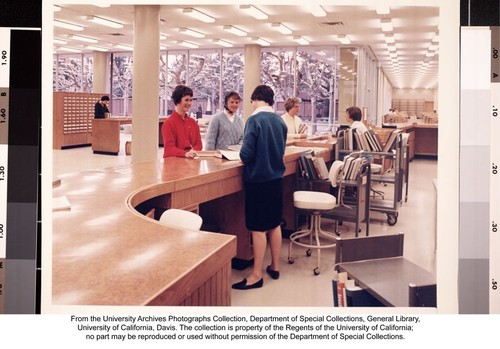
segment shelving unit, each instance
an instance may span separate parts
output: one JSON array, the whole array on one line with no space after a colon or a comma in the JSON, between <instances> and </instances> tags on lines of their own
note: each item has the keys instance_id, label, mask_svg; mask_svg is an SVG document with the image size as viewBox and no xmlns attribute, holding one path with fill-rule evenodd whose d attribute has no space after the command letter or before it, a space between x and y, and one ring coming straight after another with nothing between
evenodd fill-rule
<instances>
[{"instance_id":1,"label":"shelving unit","mask_svg":"<svg viewBox=\"0 0 500 349\"><path fill-rule=\"evenodd\" d=\"M89 146L92 142L92 121L94 117L94 108L95 104L102 96L102 94L96 93L57 92L53 92L53 149L61 149L78 146Z\"/></svg>"},{"instance_id":2,"label":"shelving unit","mask_svg":"<svg viewBox=\"0 0 500 349\"><path fill-rule=\"evenodd\" d=\"M426 105L425 99L392 99L392 108L402 112L404 111L410 116L422 114L425 110L425 103Z\"/></svg>"}]
</instances>

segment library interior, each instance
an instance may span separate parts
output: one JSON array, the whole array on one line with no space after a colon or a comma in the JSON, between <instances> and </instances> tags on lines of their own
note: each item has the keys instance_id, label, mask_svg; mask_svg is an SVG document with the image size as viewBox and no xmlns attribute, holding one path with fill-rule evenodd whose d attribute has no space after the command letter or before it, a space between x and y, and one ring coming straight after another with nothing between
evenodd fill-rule
<instances>
[{"instance_id":1,"label":"library interior","mask_svg":"<svg viewBox=\"0 0 500 349\"><path fill-rule=\"evenodd\" d=\"M398 6L352 5L276 4L272 5L206 4L195 5L77 4L56 1L53 10L52 152L51 307L80 306L165 306L418 307L423 311L437 311L437 227L438 163L438 134L447 115L441 115L439 76L442 71L440 6ZM279 248L279 272L266 267L259 287L236 289L231 287L253 271L255 245L246 223L244 165L238 156L246 141L221 149L206 149L215 114L229 115L227 92L234 91L240 100L233 117L246 123L253 117L252 92L259 85L269 86L274 93L273 111L278 117L290 112L287 102L295 97L295 121L302 125L291 133L289 125L283 159L281 241ZM203 145L194 158L163 156L167 141L162 130L177 106L171 95L178 84L191 88L193 98L185 117L195 120ZM95 118L94 108L103 95L109 98L104 118ZM360 117L352 122L346 109L359 107ZM264 267L272 263L270 247L265 248Z\"/></svg>"}]
</instances>

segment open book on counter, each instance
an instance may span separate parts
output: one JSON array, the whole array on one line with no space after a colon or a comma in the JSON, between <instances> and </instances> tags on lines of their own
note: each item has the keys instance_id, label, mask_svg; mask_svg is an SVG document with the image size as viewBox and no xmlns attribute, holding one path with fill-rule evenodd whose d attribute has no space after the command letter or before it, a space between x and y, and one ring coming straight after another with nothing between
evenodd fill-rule
<instances>
[{"instance_id":1,"label":"open book on counter","mask_svg":"<svg viewBox=\"0 0 500 349\"><path fill-rule=\"evenodd\" d=\"M200 151L197 151L197 157L215 157L224 159L234 161L240 160L239 153L239 151L227 150L204 150Z\"/></svg>"}]
</instances>

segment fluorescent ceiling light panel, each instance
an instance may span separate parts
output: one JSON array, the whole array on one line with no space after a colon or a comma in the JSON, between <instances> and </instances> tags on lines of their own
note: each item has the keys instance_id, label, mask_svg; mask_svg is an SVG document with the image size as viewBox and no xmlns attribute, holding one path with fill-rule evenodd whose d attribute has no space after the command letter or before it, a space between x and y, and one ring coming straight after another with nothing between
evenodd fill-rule
<instances>
[{"instance_id":1,"label":"fluorescent ceiling light panel","mask_svg":"<svg viewBox=\"0 0 500 349\"><path fill-rule=\"evenodd\" d=\"M380 22L382 31L387 32L392 32L393 30L392 20L389 18L383 18L379 20L381 21Z\"/></svg>"},{"instance_id":2,"label":"fluorescent ceiling light panel","mask_svg":"<svg viewBox=\"0 0 500 349\"><path fill-rule=\"evenodd\" d=\"M274 29L285 35L287 35L292 34L292 30L286 26L281 23L272 23L271 26Z\"/></svg>"},{"instance_id":3,"label":"fluorescent ceiling light panel","mask_svg":"<svg viewBox=\"0 0 500 349\"><path fill-rule=\"evenodd\" d=\"M195 8L186 8L181 12L193 18L206 23L211 23L216 22L214 18L204 13L194 9Z\"/></svg>"},{"instance_id":4,"label":"fluorescent ceiling light panel","mask_svg":"<svg viewBox=\"0 0 500 349\"><path fill-rule=\"evenodd\" d=\"M67 41L56 38L55 39L54 37L53 42L57 44L66 45L67 43Z\"/></svg>"},{"instance_id":5,"label":"fluorescent ceiling light panel","mask_svg":"<svg viewBox=\"0 0 500 349\"><path fill-rule=\"evenodd\" d=\"M116 44L115 47L121 49L126 50L130 50L130 51L134 49L130 46L120 44Z\"/></svg>"},{"instance_id":6,"label":"fluorescent ceiling light panel","mask_svg":"<svg viewBox=\"0 0 500 349\"><path fill-rule=\"evenodd\" d=\"M387 44L388 50L388 51L393 52L397 51L396 50L396 46L393 42L393 44Z\"/></svg>"},{"instance_id":7,"label":"fluorescent ceiling light panel","mask_svg":"<svg viewBox=\"0 0 500 349\"><path fill-rule=\"evenodd\" d=\"M308 45L310 42L308 40L303 37L299 36L295 36L294 35L293 40L302 45Z\"/></svg>"},{"instance_id":8,"label":"fluorescent ceiling light panel","mask_svg":"<svg viewBox=\"0 0 500 349\"><path fill-rule=\"evenodd\" d=\"M71 30L77 31L81 31L85 28L82 26L73 24L56 20L54 20L54 25L59 27Z\"/></svg>"},{"instance_id":9,"label":"fluorescent ceiling light panel","mask_svg":"<svg viewBox=\"0 0 500 349\"><path fill-rule=\"evenodd\" d=\"M108 50L108 49L100 47L94 46L87 46L87 48L95 51L107 52Z\"/></svg>"},{"instance_id":10,"label":"fluorescent ceiling light panel","mask_svg":"<svg viewBox=\"0 0 500 349\"><path fill-rule=\"evenodd\" d=\"M318 17L325 17L327 14L323 7L319 5L309 5L309 10L313 16Z\"/></svg>"},{"instance_id":11,"label":"fluorescent ceiling light panel","mask_svg":"<svg viewBox=\"0 0 500 349\"><path fill-rule=\"evenodd\" d=\"M204 38L205 36L205 34L199 32L186 28L180 28L179 31L181 33L189 35L193 37L200 38Z\"/></svg>"},{"instance_id":12,"label":"fluorescent ceiling light panel","mask_svg":"<svg viewBox=\"0 0 500 349\"><path fill-rule=\"evenodd\" d=\"M337 34L337 40L343 44L350 44L351 42L351 41L347 36L343 34L339 34L338 36Z\"/></svg>"},{"instance_id":13,"label":"fluorescent ceiling light panel","mask_svg":"<svg viewBox=\"0 0 500 349\"><path fill-rule=\"evenodd\" d=\"M252 42L253 41L257 43L262 46L269 46L270 44L269 42L261 38L252 38Z\"/></svg>"},{"instance_id":14,"label":"fluorescent ceiling light panel","mask_svg":"<svg viewBox=\"0 0 500 349\"><path fill-rule=\"evenodd\" d=\"M76 49L67 47L60 47L59 50L69 52L77 53L81 53L81 50Z\"/></svg>"},{"instance_id":15,"label":"fluorescent ceiling light panel","mask_svg":"<svg viewBox=\"0 0 500 349\"><path fill-rule=\"evenodd\" d=\"M163 34L160 33L160 40L166 40L167 38L167 36Z\"/></svg>"},{"instance_id":16,"label":"fluorescent ceiling light panel","mask_svg":"<svg viewBox=\"0 0 500 349\"><path fill-rule=\"evenodd\" d=\"M167 49L167 46L162 44L160 45L160 49L165 50Z\"/></svg>"},{"instance_id":17,"label":"fluorescent ceiling light panel","mask_svg":"<svg viewBox=\"0 0 500 349\"><path fill-rule=\"evenodd\" d=\"M198 48L199 46L193 43L185 41L177 41L177 44L190 48Z\"/></svg>"},{"instance_id":18,"label":"fluorescent ceiling light panel","mask_svg":"<svg viewBox=\"0 0 500 349\"><path fill-rule=\"evenodd\" d=\"M113 28L123 28L123 24L109 20L95 16L89 16L85 19L94 23L95 23Z\"/></svg>"},{"instance_id":19,"label":"fluorescent ceiling light panel","mask_svg":"<svg viewBox=\"0 0 500 349\"><path fill-rule=\"evenodd\" d=\"M53 6L53 12L60 12L61 11L61 7L54 5Z\"/></svg>"},{"instance_id":20,"label":"fluorescent ceiling light panel","mask_svg":"<svg viewBox=\"0 0 500 349\"><path fill-rule=\"evenodd\" d=\"M83 36L75 35L71 35L70 38L76 40L89 43L97 43L98 41L98 40L91 38Z\"/></svg>"},{"instance_id":21,"label":"fluorescent ceiling light panel","mask_svg":"<svg viewBox=\"0 0 500 349\"><path fill-rule=\"evenodd\" d=\"M231 25L227 25L223 26L223 29L228 31L235 35L240 36L246 36L247 34L246 32Z\"/></svg>"},{"instance_id":22,"label":"fluorescent ceiling light panel","mask_svg":"<svg viewBox=\"0 0 500 349\"><path fill-rule=\"evenodd\" d=\"M219 39L213 39L212 42L221 46L228 47L233 47L233 44L229 42Z\"/></svg>"},{"instance_id":23,"label":"fluorescent ceiling light panel","mask_svg":"<svg viewBox=\"0 0 500 349\"><path fill-rule=\"evenodd\" d=\"M432 39L432 42L435 43L439 43L439 35L436 34Z\"/></svg>"},{"instance_id":24,"label":"fluorescent ceiling light panel","mask_svg":"<svg viewBox=\"0 0 500 349\"><path fill-rule=\"evenodd\" d=\"M386 15L390 13L390 9L388 5L387 4L383 5L383 4L381 5L377 5L376 9L376 13L380 15Z\"/></svg>"},{"instance_id":25,"label":"fluorescent ceiling light panel","mask_svg":"<svg viewBox=\"0 0 500 349\"><path fill-rule=\"evenodd\" d=\"M267 19L268 17L268 15L254 6L252 5L240 5L239 9L243 10L256 19L261 20Z\"/></svg>"},{"instance_id":26,"label":"fluorescent ceiling light panel","mask_svg":"<svg viewBox=\"0 0 500 349\"><path fill-rule=\"evenodd\" d=\"M394 34L392 33L386 33L384 36L384 38L387 44L394 43L395 43L395 41Z\"/></svg>"}]
</instances>

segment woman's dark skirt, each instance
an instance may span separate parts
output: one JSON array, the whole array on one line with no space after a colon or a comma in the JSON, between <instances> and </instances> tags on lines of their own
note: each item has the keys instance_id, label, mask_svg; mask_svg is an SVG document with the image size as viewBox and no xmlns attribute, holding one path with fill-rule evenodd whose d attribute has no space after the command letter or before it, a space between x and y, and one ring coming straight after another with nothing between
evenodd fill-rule
<instances>
[{"instance_id":1,"label":"woman's dark skirt","mask_svg":"<svg viewBox=\"0 0 500 349\"><path fill-rule=\"evenodd\" d=\"M283 198L283 178L279 178L268 182L254 183L244 182L245 200L245 214L246 228L252 231L266 231L277 227L282 222Z\"/></svg>"}]
</instances>

